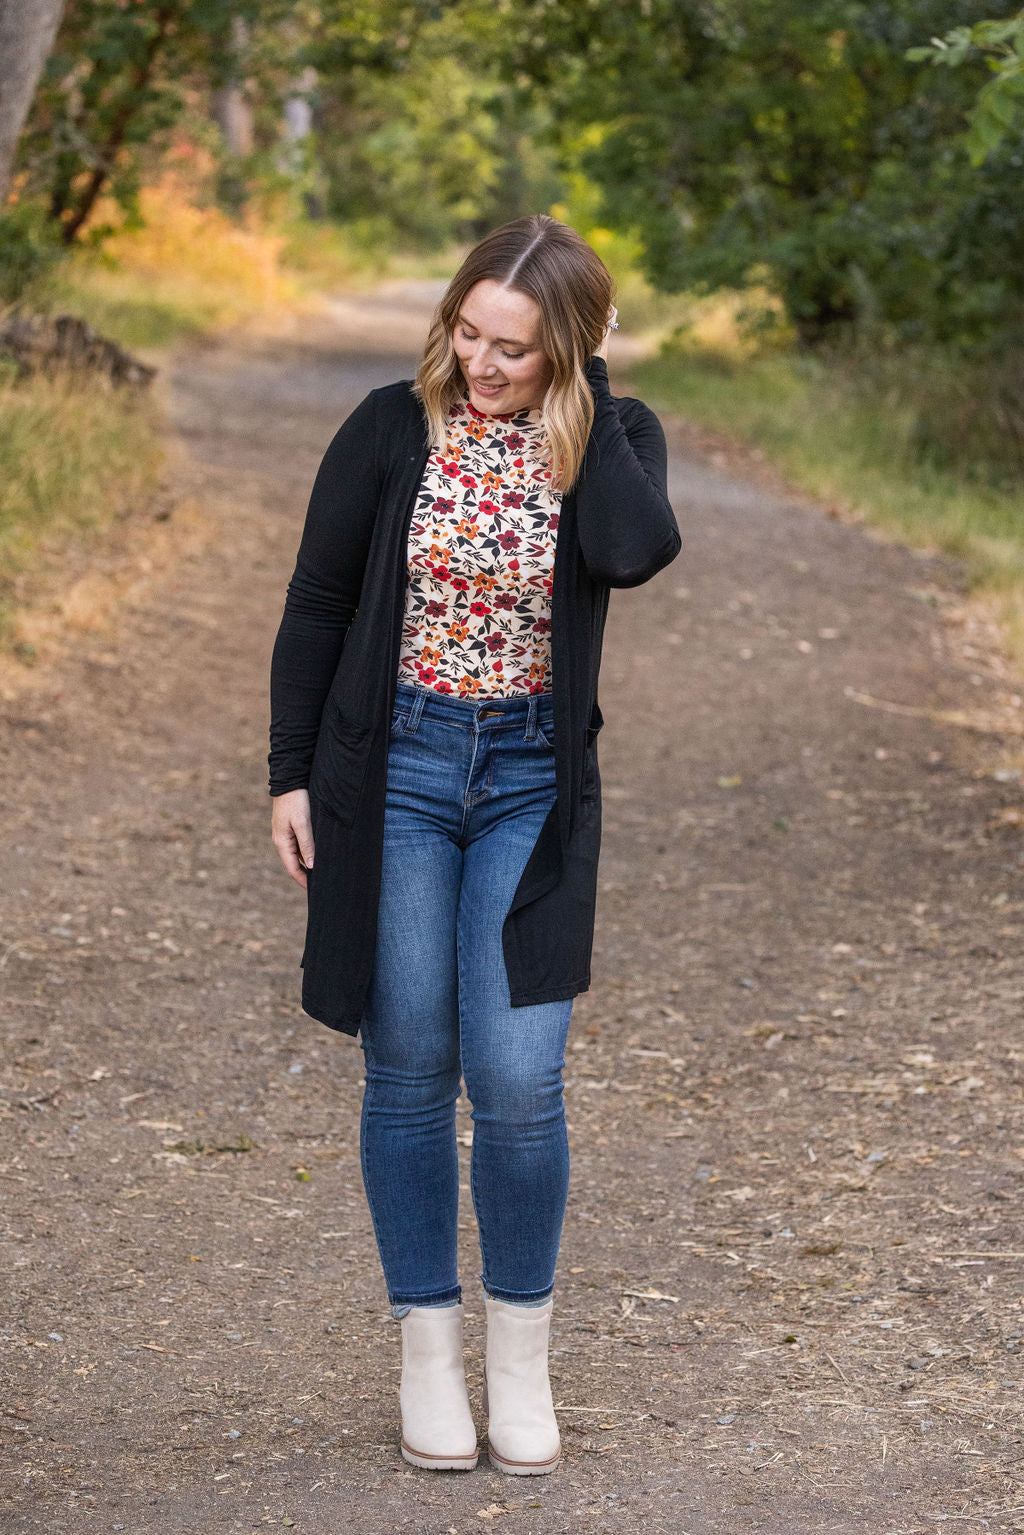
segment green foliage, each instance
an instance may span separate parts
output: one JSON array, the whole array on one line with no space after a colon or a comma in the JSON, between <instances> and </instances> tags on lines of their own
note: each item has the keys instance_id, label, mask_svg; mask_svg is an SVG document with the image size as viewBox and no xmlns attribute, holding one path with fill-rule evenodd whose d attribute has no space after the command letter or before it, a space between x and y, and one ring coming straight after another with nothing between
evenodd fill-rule
<instances>
[{"instance_id":1,"label":"green foliage","mask_svg":"<svg viewBox=\"0 0 1024 1535\"><path fill-rule=\"evenodd\" d=\"M102 191L110 192L130 219L138 219L138 192L145 158L166 147L195 90L229 79L238 66L233 30L235 20L272 22L285 8L284 0L133 0L132 4L110 4L108 0L70 0L40 84L19 150L18 166L25 198L43 197L67 245L79 239ZM110 230L92 223L88 239L99 243Z\"/></svg>"},{"instance_id":2,"label":"green foliage","mask_svg":"<svg viewBox=\"0 0 1024 1535\"><path fill-rule=\"evenodd\" d=\"M30 285L42 282L63 256L63 248L37 204L24 203L14 205L0 213L0 305L14 303Z\"/></svg>"},{"instance_id":3,"label":"green foliage","mask_svg":"<svg viewBox=\"0 0 1024 1535\"><path fill-rule=\"evenodd\" d=\"M101 188L137 221L139 185L171 153L190 143L217 166L203 193L238 217L251 204L282 221L323 217L350 227L354 245L442 249L525 212L562 205L623 271L637 265L650 286L668 294L744 288L778 295L801 340L818 346L840 334L866 350L938 344L967 354L1006 349L1024 334L1024 126L1024 18L988 20L986 0L544 0L121 0L70 0L19 154L19 197L44 202L64 241L104 239L94 208ZM209 121L210 90L226 82L242 89L255 117L255 150L229 157ZM301 86L313 109L313 130L302 143L282 149L281 106L309 66L316 74ZM970 69L917 67L975 60L991 72L979 95ZM33 248L23 241L8 284L16 288ZM974 166L962 151L967 115Z\"/></svg>"},{"instance_id":4,"label":"green foliage","mask_svg":"<svg viewBox=\"0 0 1024 1535\"><path fill-rule=\"evenodd\" d=\"M977 57L984 59L993 76L981 89L968 115L969 127L966 142L972 165L979 166L1024 120L1024 11L1014 17L1000 21L986 20L973 25L956 27L927 45L907 49L906 57L910 60L955 68Z\"/></svg>"},{"instance_id":5,"label":"green foliage","mask_svg":"<svg viewBox=\"0 0 1024 1535\"><path fill-rule=\"evenodd\" d=\"M627 0L594 6L586 0L518 0L506 44L509 67L528 76L557 121L561 153L601 187L603 221L641 235L645 273L655 285L673 291L767 285L780 294L803 341L815 343L842 331L874 346L931 340L971 348L1023 325L1024 202L1019 195L1022 141L1011 133L974 173L958 147L971 84L954 70L925 75L905 63L906 47L952 19L973 26L985 0L725 0L712 6L644 0L641 19Z\"/></svg>"},{"instance_id":6,"label":"green foliage","mask_svg":"<svg viewBox=\"0 0 1024 1535\"><path fill-rule=\"evenodd\" d=\"M486 0L444 6L432 0L211 0L69 0L55 47L46 67L18 156L20 197L43 202L65 242L102 242L110 231L94 218L99 194L110 194L130 227L139 220L139 187L185 139L203 145L217 163L209 194L236 216L251 202L276 216L293 217L300 209L378 230L378 238L434 248L481 231L490 224L549 203L560 190L550 151L540 146L548 120L542 103L528 101L501 73L501 14ZM255 148L245 156L230 156L209 123L210 92L223 84L241 90L254 118ZM283 146L282 103L299 88L313 106L313 131L303 143ZM315 84L299 83L312 66Z\"/></svg>"},{"instance_id":7,"label":"green foliage","mask_svg":"<svg viewBox=\"0 0 1024 1535\"><path fill-rule=\"evenodd\" d=\"M551 151L543 142L550 123L543 101L528 101L502 77L499 41L502 18L494 6L474 0L449 7L399 4L370 5L367 17L335 11L324 33L307 44L302 57L316 66L320 77L314 119L317 153L326 178L325 209L333 218L376 232L377 239L436 249L453 240L473 238L492 225L548 205L561 190Z\"/></svg>"}]
</instances>

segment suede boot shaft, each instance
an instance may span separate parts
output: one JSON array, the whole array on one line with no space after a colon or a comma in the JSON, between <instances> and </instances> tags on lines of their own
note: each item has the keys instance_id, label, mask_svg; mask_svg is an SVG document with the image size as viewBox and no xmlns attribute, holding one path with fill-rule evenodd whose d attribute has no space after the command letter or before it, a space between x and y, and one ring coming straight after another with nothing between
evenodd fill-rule
<instances>
[{"instance_id":1,"label":"suede boot shaft","mask_svg":"<svg viewBox=\"0 0 1024 1535\"><path fill-rule=\"evenodd\" d=\"M486 1387L488 1414L488 1455L494 1467L514 1476L548 1474L559 1462L561 1447L548 1374L548 1353L552 1300L539 1307L511 1305L487 1296L485 1302L487 1316Z\"/></svg>"}]
</instances>

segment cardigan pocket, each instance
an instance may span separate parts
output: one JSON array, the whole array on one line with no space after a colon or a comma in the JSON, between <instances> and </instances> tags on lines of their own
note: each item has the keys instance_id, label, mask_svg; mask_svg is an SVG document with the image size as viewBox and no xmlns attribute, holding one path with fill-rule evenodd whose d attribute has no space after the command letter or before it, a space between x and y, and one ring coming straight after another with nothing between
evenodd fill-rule
<instances>
[{"instance_id":1,"label":"cardigan pocket","mask_svg":"<svg viewBox=\"0 0 1024 1535\"><path fill-rule=\"evenodd\" d=\"M354 822L361 797L369 760L373 731L371 727L349 719L340 713L333 699L329 698L325 710L310 780L310 789L321 801L330 814L344 825L349 826Z\"/></svg>"},{"instance_id":2,"label":"cardigan pocket","mask_svg":"<svg viewBox=\"0 0 1024 1535\"><path fill-rule=\"evenodd\" d=\"M584 757L581 796L583 802L588 804L598 799L600 794L600 776L597 762L596 739L605 722L600 710L595 703L590 722L586 728L586 746Z\"/></svg>"}]
</instances>

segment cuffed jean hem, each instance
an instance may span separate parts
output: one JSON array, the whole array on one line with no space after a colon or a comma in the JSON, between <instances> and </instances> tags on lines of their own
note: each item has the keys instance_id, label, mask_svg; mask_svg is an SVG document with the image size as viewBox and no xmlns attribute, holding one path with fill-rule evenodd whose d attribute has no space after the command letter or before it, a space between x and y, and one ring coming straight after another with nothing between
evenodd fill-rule
<instances>
[{"instance_id":1,"label":"cuffed jean hem","mask_svg":"<svg viewBox=\"0 0 1024 1535\"><path fill-rule=\"evenodd\" d=\"M450 1307L460 1304L462 1299L461 1285L456 1287L426 1295L406 1298L395 1294L389 1297L393 1317L400 1320L414 1307L421 1308L441 1308Z\"/></svg>"},{"instance_id":2,"label":"cuffed jean hem","mask_svg":"<svg viewBox=\"0 0 1024 1535\"><path fill-rule=\"evenodd\" d=\"M539 1307L545 1304L553 1295L553 1285L543 1292L514 1292L498 1289L487 1285L485 1281L481 1280L486 1295L490 1298L509 1304L527 1307Z\"/></svg>"}]
</instances>

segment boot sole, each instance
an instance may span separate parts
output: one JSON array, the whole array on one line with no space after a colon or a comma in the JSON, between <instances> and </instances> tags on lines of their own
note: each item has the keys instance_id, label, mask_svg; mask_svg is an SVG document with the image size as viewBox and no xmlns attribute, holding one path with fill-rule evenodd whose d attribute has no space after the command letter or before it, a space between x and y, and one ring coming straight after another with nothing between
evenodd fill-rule
<instances>
[{"instance_id":1,"label":"boot sole","mask_svg":"<svg viewBox=\"0 0 1024 1535\"><path fill-rule=\"evenodd\" d=\"M544 1461L531 1462L510 1460L503 1457L490 1447L488 1447L488 1459L493 1467L507 1474L522 1476L541 1475L549 1474L556 1469L561 1459L561 1449L552 1457Z\"/></svg>"},{"instance_id":2,"label":"boot sole","mask_svg":"<svg viewBox=\"0 0 1024 1535\"><path fill-rule=\"evenodd\" d=\"M420 1468L441 1471L470 1471L476 1468L479 1455L478 1449L468 1455L435 1455L417 1451L406 1445L403 1440L401 1447L401 1453L404 1459L411 1464Z\"/></svg>"}]
</instances>

